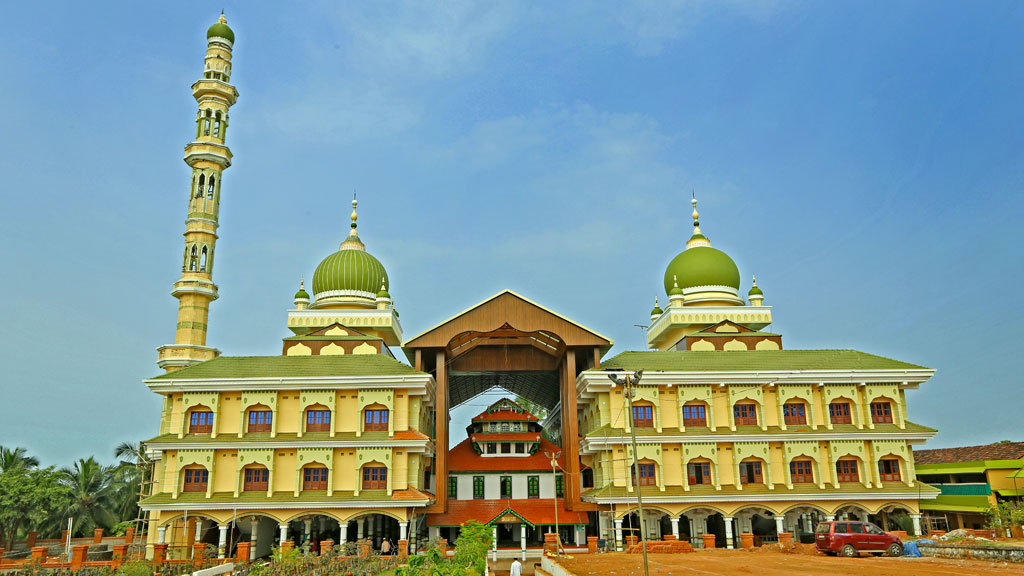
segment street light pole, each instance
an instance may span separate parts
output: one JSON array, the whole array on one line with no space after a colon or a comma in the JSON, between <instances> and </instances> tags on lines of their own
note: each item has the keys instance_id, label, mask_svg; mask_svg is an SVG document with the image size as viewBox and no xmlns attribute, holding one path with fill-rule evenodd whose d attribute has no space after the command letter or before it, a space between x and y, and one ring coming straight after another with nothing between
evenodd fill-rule
<instances>
[{"instance_id":1,"label":"street light pole","mask_svg":"<svg viewBox=\"0 0 1024 576\"><path fill-rule=\"evenodd\" d=\"M632 479L639 478L639 462L636 438L632 399L635 394L635 387L639 382L642 376L643 370L638 370L631 375L626 375L623 379L611 374L607 375L615 384L623 386L628 405L628 414L631 436L633 455L633 470ZM649 572L646 545L646 523L644 517L642 497L642 486L636 481L636 493L638 504L638 516L640 524L640 542L642 549L644 572L645 576L649 576Z\"/></svg>"},{"instance_id":2,"label":"street light pole","mask_svg":"<svg viewBox=\"0 0 1024 576\"><path fill-rule=\"evenodd\" d=\"M558 512L557 477L556 469L557 463L557 459L562 452L558 451L551 453L545 452L545 456L549 458L551 463L553 475L554 489L555 518L556 534L556 556L561 554L562 550L559 525ZM564 481L563 483L563 490L564 488Z\"/></svg>"}]
</instances>

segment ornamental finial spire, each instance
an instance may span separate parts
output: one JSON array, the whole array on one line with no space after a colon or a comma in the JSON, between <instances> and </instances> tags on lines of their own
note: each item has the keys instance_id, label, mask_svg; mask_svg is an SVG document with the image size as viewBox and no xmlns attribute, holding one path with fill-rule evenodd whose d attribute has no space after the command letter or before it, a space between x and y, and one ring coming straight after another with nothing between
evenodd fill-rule
<instances>
[{"instance_id":1,"label":"ornamental finial spire","mask_svg":"<svg viewBox=\"0 0 1024 576\"><path fill-rule=\"evenodd\" d=\"M691 238L687 241L686 246L687 249L698 247L710 247L710 242L703 234L699 225L699 213L697 209L697 204L698 202L695 197L695 193L692 193L691 203L693 208L692 215L694 229Z\"/></svg>"},{"instance_id":2,"label":"ornamental finial spire","mask_svg":"<svg viewBox=\"0 0 1024 576\"><path fill-rule=\"evenodd\" d=\"M224 12L223 8L220 16L218 20L219 23L226 24L226 18Z\"/></svg>"},{"instance_id":3,"label":"ornamental finial spire","mask_svg":"<svg viewBox=\"0 0 1024 576\"><path fill-rule=\"evenodd\" d=\"M358 235L357 230L357 201L355 191L353 194L352 207L352 211L350 215L351 222L350 226L351 226L350 232L340 246L340 250L348 250L346 249L365 251L365 247Z\"/></svg>"},{"instance_id":4,"label":"ornamental finial spire","mask_svg":"<svg viewBox=\"0 0 1024 576\"><path fill-rule=\"evenodd\" d=\"M356 195L355 191L353 195L352 206L352 212L350 216L351 222L351 230L350 235L356 235L357 221L358 216L357 213L357 202Z\"/></svg>"}]
</instances>

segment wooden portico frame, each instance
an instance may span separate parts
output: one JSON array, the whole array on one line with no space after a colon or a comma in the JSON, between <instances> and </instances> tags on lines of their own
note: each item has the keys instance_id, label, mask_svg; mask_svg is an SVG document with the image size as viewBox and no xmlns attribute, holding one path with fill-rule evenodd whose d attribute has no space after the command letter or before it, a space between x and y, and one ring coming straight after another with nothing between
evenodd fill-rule
<instances>
[{"instance_id":1,"label":"wooden portico frame","mask_svg":"<svg viewBox=\"0 0 1024 576\"><path fill-rule=\"evenodd\" d=\"M594 505L580 501L580 473L576 379L580 371L600 366L600 358L613 346L613 341L517 294L506 290L406 341L403 350L417 369L434 374L436 384L434 428L435 452L433 470L435 477L435 502L426 512L443 513L447 511L449 412L453 404L450 387L452 372L471 374L505 373L530 378L533 374L542 379L553 379L557 374L557 387L561 408L562 457L565 464L564 496L566 509L578 511L596 509Z\"/></svg>"}]
</instances>

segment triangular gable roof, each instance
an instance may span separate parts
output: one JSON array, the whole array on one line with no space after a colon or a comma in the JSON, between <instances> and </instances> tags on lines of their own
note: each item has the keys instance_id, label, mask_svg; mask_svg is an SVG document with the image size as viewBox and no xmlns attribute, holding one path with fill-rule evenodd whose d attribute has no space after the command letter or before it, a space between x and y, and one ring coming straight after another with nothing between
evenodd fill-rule
<instances>
[{"instance_id":1,"label":"triangular gable roof","mask_svg":"<svg viewBox=\"0 0 1024 576\"><path fill-rule=\"evenodd\" d=\"M405 341L402 348L444 348L456 335L470 331L493 331L507 322L519 331L545 331L555 333L569 346L599 346L604 353L613 345L614 341L574 321L509 290L504 290L421 333Z\"/></svg>"},{"instance_id":2,"label":"triangular gable roof","mask_svg":"<svg viewBox=\"0 0 1024 576\"><path fill-rule=\"evenodd\" d=\"M500 404L512 404L521 410L523 414L514 414L519 417L512 417L511 419L535 421L539 419L537 417L509 398L501 398L489 406L482 412L471 419L473 422L489 420L500 420L503 418L493 417L489 417L492 413L513 412L509 410L492 410Z\"/></svg>"}]
</instances>

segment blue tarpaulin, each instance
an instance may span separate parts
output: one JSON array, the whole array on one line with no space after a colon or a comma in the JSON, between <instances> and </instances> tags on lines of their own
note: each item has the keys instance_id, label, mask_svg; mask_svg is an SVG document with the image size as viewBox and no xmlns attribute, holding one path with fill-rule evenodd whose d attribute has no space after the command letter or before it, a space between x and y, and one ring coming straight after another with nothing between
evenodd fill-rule
<instances>
[{"instance_id":1,"label":"blue tarpaulin","mask_svg":"<svg viewBox=\"0 0 1024 576\"><path fill-rule=\"evenodd\" d=\"M903 556L910 557L923 557L918 548L919 543L935 544L936 542L932 540L921 539L919 540L907 542L903 544Z\"/></svg>"}]
</instances>

